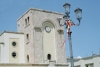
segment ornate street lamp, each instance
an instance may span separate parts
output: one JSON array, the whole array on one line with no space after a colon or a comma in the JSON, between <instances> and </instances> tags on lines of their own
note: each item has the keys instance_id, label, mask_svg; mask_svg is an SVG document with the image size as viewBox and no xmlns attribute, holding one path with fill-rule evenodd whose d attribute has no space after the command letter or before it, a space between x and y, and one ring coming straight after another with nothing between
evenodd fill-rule
<instances>
[{"instance_id":1,"label":"ornate street lamp","mask_svg":"<svg viewBox=\"0 0 100 67\"><path fill-rule=\"evenodd\" d=\"M61 24L60 21L63 19L61 17L56 19L59 21L59 24L61 26L67 25L66 26L68 37L70 50L70 57L71 67L74 67L73 54L72 47L71 34L73 32L70 31L70 27L74 25L77 26L81 25L80 24L80 22L82 18L82 9L78 8L75 9L77 10L73 11L76 13L76 17L79 23L76 24L70 20L70 15L69 17L70 11L70 6L72 6L68 3L66 3L62 6L65 8L65 15L63 17L64 21L65 20L64 24Z\"/></svg>"},{"instance_id":2,"label":"ornate street lamp","mask_svg":"<svg viewBox=\"0 0 100 67\"><path fill-rule=\"evenodd\" d=\"M65 3L63 6L65 9L65 14L70 14L70 4L69 3Z\"/></svg>"},{"instance_id":3,"label":"ornate street lamp","mask_svg":"<svg viewBox=\"0 0 100 67\"><path fill-rule=\"evenodd\" d=\"M76 17L79 22L80 25L80 21L82 18L82 9L78 8L74 11L76 13Z\"/></svg>"}]
</instances>

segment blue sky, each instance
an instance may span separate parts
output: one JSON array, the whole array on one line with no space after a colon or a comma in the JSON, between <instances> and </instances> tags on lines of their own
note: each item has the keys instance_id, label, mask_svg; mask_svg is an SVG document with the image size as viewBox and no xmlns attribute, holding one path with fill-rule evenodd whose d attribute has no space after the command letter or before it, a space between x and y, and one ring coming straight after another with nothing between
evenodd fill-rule
<instances>
[{"instance_id":1,"label":"blue sky","mask_svg":"<svg viewBox=\"0 0 100 67\"><path fill-rule=\"evenodd\" d=\"M16 20L31 7L36 8L47 10L50 10L51 11L64 13L63 3L64 4L66 2L70 3L71 5L70 13L71 19L77 23L76 17L74 11L77 8L75 7L79 7L83 10L82 14L82 18L81 25L79 26L75 26L77 27L73 26L71 29L72 31L72 37L73 53L74 57L80 56L84 57L91 56L93 52L95 54L100 54L100 49L99 51L100 45L99 47L100 43L100 29L99 31L100 27L100 8L99 10L100 6L100 0L0 0L0 32L1 34L4 30L13 31L17 31L17 25ZM69 56L69 45L67 40L66 43L67 56Z\"/></svg>"}]
</instances>

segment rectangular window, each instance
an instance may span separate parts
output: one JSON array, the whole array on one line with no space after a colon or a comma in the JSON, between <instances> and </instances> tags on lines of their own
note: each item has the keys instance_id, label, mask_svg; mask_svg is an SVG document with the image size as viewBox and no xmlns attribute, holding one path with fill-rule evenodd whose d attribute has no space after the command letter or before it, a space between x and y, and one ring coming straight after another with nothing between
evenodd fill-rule
<instances>
[{"instance_id":1,"label":"rectangular window","mask_svg":"<svg viewBox=\"0 0 100 67\"><path fill-rule=\"evenodd\" d=\"M28 16L25 20L25 26L29 25L29 18Z\"/></svg>"},{"instance_id":2,"label":"rectangular window","mask_svg":"<svg viewBox=\"0 0 100 67\"><path fill-rule=\"evenodd\" d=\"M29 17L27 18L28 20L28 25L29 23Z\"/></svg>"},{"instance_id":3,"label":"rectangular window","mask_svg":"<svg viewBox=\"0 0 100 67\"><path fill-rule=\"evenodd\" d=\"M27 19L25 19L25 25L27 25Z\"/></svg>"},{"instance_id":4,"label":"rectangular window","mask_svg":"<svg viewBox=\"0 0 100 67\"><path fill-rule=\"evenodd\" d=\"M85 67L94 67L94 66L93 62L92 64L86 64Z\"/></svg>"},{"instance_id":5,"label":"rectangular window","mask_svg":"<svg viewBox=\"0 0 100 67\"><path fill-rule=\"evenodd\" d=\"M29 43L29 34L26 34L26 43Z\"/></svg>"},{"instance_id":6,"label":"rectangular window","mask_svg":"<svg viewBox=\"0 0 100 67\"><path fill-rule=\"evenodd\" d=\"M90 64L90 67L94 67L94 65L92 64Z\"/></svg>"},{"instance_id":7,"label":"rectangular window","mask_svg":"<svg viewBox=\"0 0 100 67\"><path fill-rule=\"evenodd\" d=\"M86 67L89 67L89 65L86 65Z\"/></svg>"},{"instance_id":8,"label":"rectangular window","mask_svg":"<svg viewBox=\"0 0 100 67\"><path fill-rule=\"evenodd\" d=\"M26 35L27 39L28 41L29 39L29 34Z\"/></svg>"}]
</instances>

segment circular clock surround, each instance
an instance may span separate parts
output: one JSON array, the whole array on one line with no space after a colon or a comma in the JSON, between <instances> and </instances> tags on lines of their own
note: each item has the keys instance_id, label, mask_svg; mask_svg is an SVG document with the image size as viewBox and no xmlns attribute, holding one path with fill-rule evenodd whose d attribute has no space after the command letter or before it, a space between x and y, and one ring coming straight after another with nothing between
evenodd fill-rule
<instances>
[{"instance_id":1,"label":"circular clock surround","mask_svg":"<svg viewBox=\"0 0 100 67\"><path fill-rule=\"evenodd\" d=\"M45 28L46 32L50 33L51 29L49 26L46 26Z\"/></svg>"}]
</instances>

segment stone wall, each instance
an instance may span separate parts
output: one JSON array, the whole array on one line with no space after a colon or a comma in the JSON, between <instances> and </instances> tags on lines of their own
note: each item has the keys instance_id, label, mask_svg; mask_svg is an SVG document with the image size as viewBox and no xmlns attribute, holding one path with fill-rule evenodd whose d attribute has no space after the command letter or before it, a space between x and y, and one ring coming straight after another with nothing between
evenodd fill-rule
<instances>
[{"instance_id":1,"label":"stone wall","mask_svg":"<svg viewBox=\"0 0 100 67\"><path fill-rule=\"evenodd\" d=\"M38 9L32 8L30 9L17 20L18 32L23 32L25 35L25 39L26 37L27 32L29 35L29 41L30 42L26 43L26 38L25 41L25 56L26 60L27 60L26 56L29 55L29 63L44 63L43 54L43 37L42 28L42 24L47 21L50 21L55 27L55 37L56 53L56 63L66 63L66 52L65 47L64 45L62 49L61 47L64 40L63 33L64 28L59 26L59 24L57 18L62 17L63 17L63 14L55 12ZM28 16L30 18L29 23L26 27L25 24L25 20Z\"/></svg>"}]
</instances>

